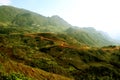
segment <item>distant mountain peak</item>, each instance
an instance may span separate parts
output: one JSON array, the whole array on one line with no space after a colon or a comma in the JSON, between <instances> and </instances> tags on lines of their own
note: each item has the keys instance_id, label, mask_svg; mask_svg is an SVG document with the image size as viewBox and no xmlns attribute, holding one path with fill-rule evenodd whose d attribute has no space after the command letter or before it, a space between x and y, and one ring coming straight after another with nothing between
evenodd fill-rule
<instances>
[{"instance_id":1,"label":"distant mountain peak","mask_svg":"<svg viewBox=\"0 0 120 80\"><path fill-rule=\"evenodd\" d=\"M58 15L55 15L51 16L52 19L59 20L66 22L66 21L59 16Z\"/></svg>"},{"instance_id":2,"label":"distant mountain peak","mask_svg":"<svg viewBox=\"0 0 120 80\"><path fill-rule=\"evenodd\" d=\"M56 18L60 18L61 17L57 15L54 15L50 17Z\"/></svg>"},{"instance_id":3,"label":"distant mountain peak","mask_svg":"<svg viewBox=\"0 0 120 80\"><path fill-rule=\"evenodd\" d=\"M81 28L79 27L75 27L71 25L66 21L64 19L57 15L54 15L50 17L46 17L31 11L19 8L18 8L11 6L0 6L0 26L6 27L10 27L10 28L11 30L6 31L8 33L16 33L17 31L22 32L23 32L23 33L27 31L30 32L56 32L63 33L68 35L74 39L77 39L75 40L79 42L77 43L82 43L92 45L92 46L100 44L101 45L102 43L102 46L106 44L107 42L107 46L108 45L113 43L109 40L112 38L105 37L107 36L103 33L101 33L92 27L85 27ZM11 28L13 28L14 26L15 30L13 31ZM4 31L3 31L4 34L5 31ZM27 28L28 27L30 28ZM21 29L18 29L19 28Z\"/></svg>"}]
</instances>

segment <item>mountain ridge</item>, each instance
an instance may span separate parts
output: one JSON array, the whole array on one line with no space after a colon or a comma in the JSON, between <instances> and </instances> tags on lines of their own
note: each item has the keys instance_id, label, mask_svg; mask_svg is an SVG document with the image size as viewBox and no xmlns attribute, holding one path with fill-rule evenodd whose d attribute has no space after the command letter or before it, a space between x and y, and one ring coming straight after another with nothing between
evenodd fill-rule
<instances>
[{"instance_id":1,"label":"mountain ridge","mask_svg":"<svg viewBox=\"0 0 120 80\"><path fill-rule=\"evenodd\" d=\"M76 40L81 43L82 42L84 44L91 46L91 45L94 46L98 45L99 46L103 46L115 44L114 40L111 39L113 38L106 38L107 36L103 33L101 33L90 27L86 28L80 28L76 27L76 28L71 25L61 18L59 16L55 15L51 17L46 17L36 13L26 10L13 7L9 6L0 6L0 12L1 16L3 16L0 20L1 26L2 26L6 25L7 27L11 26L12 28L14 25L14 29L19 30L17 31L21 30L17 27L20 27L22 31L22 32L26 32L24 31L27 30L27 32L32 32L36 33L43 32L51 32L67 34L69 36L76 39L75 37L77 35L80 37ZM69 28L70 29L74 32L77 32L71 34L71 32L69 32ZM6 15L8 14L7 13L10 13L10 15ZM7 14L2 14L4 13L3 12L6 13ZM95 38L98 38L96 41ZM5 23L3 22L1 21L5 21ZM79 31L83 31L82 33ZM79 32L78 33L78 34L75 33ZM98 37L101 36L101 38ZM89 39L86 38L89 37ZM6 22L5 20L6 18ZM14 32L13 30L12 32ZM84 41L85 39L85 43ZM11 19L8 19L9 18ZM82 34L84 35L81 35ZM82 36L84 37L81 37ZM87 41L88 40L90 41Z\"/></svg>"},{"instance_id":2,"label":"mountain ridge","mask_svg":"<svg viewBox=\"0 0 120 80\"><path fill-rule=\"evenodd\" d=\"M105 33L98 31L91 27L85 28L74 27L58 16L46 17L33 12L22 9L22 10L18 8L7 6L0 6L0 60L0 80L119 80L120 78L120 46L116 46L117 43L105 34Z\"/></svg>"}]
</instances>

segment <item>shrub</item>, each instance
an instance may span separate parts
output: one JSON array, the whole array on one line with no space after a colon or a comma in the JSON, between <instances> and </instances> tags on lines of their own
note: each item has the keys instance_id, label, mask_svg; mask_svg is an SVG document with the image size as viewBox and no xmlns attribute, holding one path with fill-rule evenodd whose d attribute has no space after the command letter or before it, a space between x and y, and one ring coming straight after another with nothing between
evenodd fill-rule
<instances>
[{"instance_id":1,"label":"shrub","mask_svg":"<svg viewBox=\"0 0 120 80\"><path fill-rule=\"evenodd\" d=\"M8 74L8 75L4 73L0 73L0 80L32 80L34 79L30 78L27 77L22 74L18 73L14 73Z\"/></svg>"}]
</instances>

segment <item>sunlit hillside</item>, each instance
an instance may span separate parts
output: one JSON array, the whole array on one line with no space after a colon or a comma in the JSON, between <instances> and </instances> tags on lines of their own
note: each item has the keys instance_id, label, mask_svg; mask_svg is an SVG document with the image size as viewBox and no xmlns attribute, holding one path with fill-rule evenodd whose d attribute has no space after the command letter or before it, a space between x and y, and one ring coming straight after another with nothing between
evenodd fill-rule
<instances>
[{"instance_id":1,"label":"sunlit hillside","mask_svg":"<svg viewBox=\"0 0 120 80\"><path fill-rule=\"evenodd\" d=\"M46 17L36 13L30 11L9 6L0 6L0 60L0 80L119 80L120 78L120 48L119 43L114 40L104 33L105 32L98 31L91 27L85 28L74 27L58 16Z\"/></svg>"}]
</instances>

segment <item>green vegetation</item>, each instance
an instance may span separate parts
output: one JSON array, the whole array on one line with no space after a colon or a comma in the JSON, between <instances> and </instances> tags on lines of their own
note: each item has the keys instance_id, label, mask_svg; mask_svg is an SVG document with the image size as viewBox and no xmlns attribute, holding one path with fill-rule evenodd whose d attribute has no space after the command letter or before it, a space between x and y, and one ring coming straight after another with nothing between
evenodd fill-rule
<instances>
[{"instance_id":1,"label":"green vegetation","mask_svg":"<svg viewBox=\"0 0 120 80\"><path fill-rule=\"evenodd\" d=\"M102 32L97 31L93 28L90 27L86 28L70 28L66 30L67 34L68 34L72 37L74 38L81 43L88 44L86 45L92 46L90 45L98 47L103 46L107 46L112 44L114 44L112 45L117 44L113 41L112 40L109 36Z\"/></svg>"},{"instance_id":2,"label":"green vegetation","mask_svg":"<svg viewBox=\"0 0 120 80\"><path fill-rule=\"evenodd\" d=\"M12 73L8 75L3 73L0 73L0 80L34 80L31 78L25 77L24 75L16 73Z\"/></svg>"},{"instance_id":3,"label":"green vegetation","mask_svg":"<svg viewBox=\"0 0 120 80\"><path fill-rule=\"evenodd\" d=\"M120 78L120 46L115 46L116 42L114 42L111 38L107 37L107 35L92 28L82 28L74 27L69 24L61 18L59 16L45 17L35 13L26 10L13 7L9 6L0 6L0 19L0 80L119 80Z\"/></svg>"},{"instance_id":4,"label":"green vegetation","mask_svg":"<svg viewBox=\"0 0 120 80\"><path fill-rule=\"evenodd\" d=\"M116 44L116 42L109 37L105 33L97 31L94 29L90 27L86 28L82 28L74 27L68 23L58 16L57 15L50 17L46 17L36 13L22 9L17 8L9 6L0 6L0 16L3 16L1 17L0 18L0 33L5 34L7 33L8 34L26 33L33 33L50 32L54 33L63 34L66 38L67 36L66 40L69 37L70 40L69 41L73 40L75 43L83 45L83 44L89 46L97 46L95 47L106 46Z\"/></svg>"},{"instance_id":5,"label":"green vegetation","mask_svg":"<svg viewBox=\"0 0 120 80\"><path fill-rule=\"evenodd\" d=\"M120 65L119 61L120 59L120 51L118 46L110 48L112 47L94 48L88 48L79 46L79 49L77 44L77 46L71 46L73 45L68 43L61 37L53 34L43 33L39 33L37 34L18 34L2 35L1 33L1 41L0 48L1 54L0 58L1 63L1 67L4 66L5 63L8 64L7 61L10 60L17 62L18 64L21 63L24 65L29 66L32 68L36 68L41 69L48 72L57 74L71 78L73 78L76 80L86 79L89 80L97 79L99 80L103 79L110 80L115 80L120 78ZM20 71L15 70L17 69L12 68L10 69L14 69L15 72L22 72ZM65 45L61 45L63 40ZM25 76L28 73L24 73L24 70L23 72ZM5 68L5 72L7 71ZM31 72L29 73L33 73L35 72ZM34 77L32 77L32 78L36 78ZM29 74L28 76L30 76L31 77Z\"/></svg>"}]
</instances>

